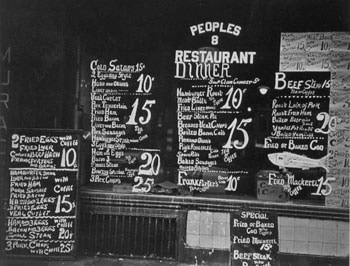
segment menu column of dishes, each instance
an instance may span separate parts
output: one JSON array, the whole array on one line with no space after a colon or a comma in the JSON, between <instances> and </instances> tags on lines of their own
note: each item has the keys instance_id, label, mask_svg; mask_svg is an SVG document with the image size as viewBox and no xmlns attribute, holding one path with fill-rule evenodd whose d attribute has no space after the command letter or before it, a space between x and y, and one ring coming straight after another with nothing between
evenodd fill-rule
<instances>
[{"instance_id":1,"label":"menu column of dishes","mask_svg":"<svg viewBox=\"0 0 350 266\"><path fill-rule=\"evenodd\" d=\"M188 33L194 43L199 40L202 34L206 34L209 43L195 49L176 49L174 56L177 104L178 146L177 160L178 168L178 185L188 187L191 192L222 193L238 193L246 191L248 187L247 183L251 174L247 162L254 141L252 141L253 121L256 104L252 100L256 92L261 80L252 70L257 59L257 52L250 47L240 47L238 41L240 33L244 31L242 27L233 23L211 22L206 21L189 27Z\"/></svg>"},{"instance_id":2,"label":"menu column of dishes","mask_svg":"<svg viewBox=\"0 0 350 266\"><path fill-rule=\"evenodd\" d=\"M5 253L9 255L40 256L70 256L74 255L76 242L77 194L79 143L79 135L75 133L70 133L47 130L16 130L11 136L9 154L9 197L7 213L5 248Z\"/></svg>"},{"instance_id":3,"label":"menu column of dishes","mask_svg":"<svg viewBox=\"0 0 350 266\"><path fill-rule=\"evenodd\" d=\"M145 72L146 65L141 62L134 64L123 64L116 58L106 63L102 60L92 60L90 64L92 87L91 99L92 105L91 111L92 139L92 153L91 166L92 170L90 182L95 183L115 185L117 190L119 185L133 184L132 191L145 193L150 191L160 171L161 162L160 155L160 150L155 147L151 140L154 135L151 131L155 129L153 116L156 101L153 91L154 77Z\"/></svg>"}]
</instances>

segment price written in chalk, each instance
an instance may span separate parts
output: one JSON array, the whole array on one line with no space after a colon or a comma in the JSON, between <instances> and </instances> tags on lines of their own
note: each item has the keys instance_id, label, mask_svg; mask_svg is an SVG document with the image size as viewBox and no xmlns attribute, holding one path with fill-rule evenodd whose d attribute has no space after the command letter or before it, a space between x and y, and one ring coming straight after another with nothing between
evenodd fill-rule
<instances>
[{"instance_id":1,"label":"price written in chalk","mask_svg":"<svg viewBox=\"0 0 350 266\"><path fill-rule=\"evenodd\" d=\"M70 195L58 195L56 204L55 213L62 213L60 212L66 213L70 213L73 209L75 207L75 203L73 201L73 203L69 201Z\"/></svg>"},{"instance_id":2,"label":"price written in chalk","mask_svg":"<svg viewBox=\"0 0 350 266\"><path fill-rule=\"evenodd\" d=\"M76 150L73 148L68 149L68 151L67 152L65 148L62 150L62 154L60 166L63 168L66 167L71 167L75 165L76 163L77 157Z\"/></svg>"},{"instance_id":3,"label":"price written in chalk","mask_svg":"<svg viewBox=\"0 0 350 266\"><path fill-rule=\"evenodd\" d=\"M149 123L151 119L151 111L152 105L156 104L156 100L145 100L145 102L142 107L141 110L146 113L146 116L140 116L138 117L138 121L137 123L136 121L136 117L139 104L139 98L137 98L134 102L132 106L132 111L129 117L128 123L127 121L126 124L129 125L137 125L139 121L140 124L144 125Z\"/></svg>"},{"instance_id":4,"label":"price written in chalk","mask_svg":"<svg viewBox=\"0 0 350 266\"><path fill-rule=\"evenodd\" d=\"M229 126L228 129L230 129L230 133L227 141L223 146L223 148L229 149L233 148L238 149L244 149L247 145L249 141L249 137L248 132L243 128L247 126L247 124L248 124L252 122L252 118L244 119L241 120L238 126L237 125L238 121L236 117ZM233 135L236 130L240 132L243 136L243 141L236 140L232 141Z\"/></svg>"},{"instance_id":5,"label":"price written in chalk","mask_svg":"<svg viewBox=\"0 0 350 266\"><path fill-rule=\"evenodd\" d=\"M141 155L141 160L145 161L145 163L141 164L139 167L138 174L134 179L135 184L132 189L132 192L137 192L146 193L150 191L154 182L154 178L146 177L148 178L144 178L140 175L152 176L156 176L159 174L161 162L160 164L160 158L159 154L156 154L152 155L151 153L147 152L143 152Z\"/></svg>"}]
</instances>

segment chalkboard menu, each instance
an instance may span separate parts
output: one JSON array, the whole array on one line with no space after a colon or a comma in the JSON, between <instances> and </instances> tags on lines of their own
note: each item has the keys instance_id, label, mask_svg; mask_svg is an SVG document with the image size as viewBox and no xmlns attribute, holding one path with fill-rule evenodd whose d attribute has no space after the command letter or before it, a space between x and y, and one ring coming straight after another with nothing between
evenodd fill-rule
<instances>
[{"instance_id":1,"label":"chalkboard menu","mask_svg":"<svg viewBox=\"0 0 350 266\"><path fill-rule=\"evenodd\" d=\"M253 99L261 80L252 70L258 56L257 52L250 48L244 47L238 47L237 43L240 33L244 31L242 27L233 23L207 22L189 26L188 30L194 43L205 33L208 37L208 43L196 49L177 49L174 54L174 58L177 105L178 143L177 161L178 165L178 185L187 186L192 192L207 192L214 191L222 193L235 193L240 191L251 174L245 162L248 157L253 143L251 139L253 128L254 107ZM231 42L229 46L223 40L228 38Z\"/></svg>"},{"instance_id":2,"label":"chalkboard menu","mask_svg":"<svg viewBox=\"0 0 350 266\"><path fill-rule=\"evenodd\" d=\"M270 174L268 185L281 185L292 198L302 198L317 197L325 201L327 206L348 207L349 171L348 131L349 125L349 93L349 65L350 34L345 32L309 32L305 33L281 33L280 60L280 72L275 73L275 83L273 92L271 96L271 132L264 140L264 148L267 149L269 162L282 169L288 169L289 173L285 173L285 180Z\"/></svg>"},{"instance_id":3,"label":"chalkboard menu","mask_svg":"<svg viewBox=\"0 0 350 266\"><path fill-rule=\"evenodd\" d=\"M133 64L124 64L116 58L105 63L101 60L92 60L90 64L92 89L91 98L92 155L91 166L91 183L110 184L117 185L132 184L132 192L149 192L155 181L155 177L159 175L161 163L160 150L156 148L150 140L151 136L156 136L154 132L156 128L154 116L156 100L153 94L154 77L145 71L146 65L141 62Z\"/></svg>"},{"instance_id":4,"label":"chalkboard menu","mask_svg":"<svg viewBox=\"0 0 350 266\"><path fill-rule=\"evenodd\" d=\"M7 255L70 257L75 254L76 246L77 208L80 134L76 131L52 130L40 130L21 129L12 131L9 141L9 196L7 212L5 251Z\"/></svg>"},{"instance_id":5,"label":"chalkboard menu","mask_svg":"<svg viewBox=\"0 0 350 266\"><path fill-rule=\"evenodd\" d=\"M261 265L270 266L279 265L278 258L278 232L277 215L275 214L264 212L247 210L243 210L236 213L231 213L230 229L231 253L231 265L244 266L250 266Z\"/></svg>"},{"instance_id":6,"label":"chalkboard menu","mask_svg":"<svg viewBox=\"0 0 350 266\"><path fill-rule=\"evenodd\" d=\"M279 182L290 195L295 197L299 195L326 196L330 189L322 187L332 180L325 177L325 173L329 172L327 160L329 156L327 153L327 138L330 128L334 126L329 118L329 106L330 74L319 72L306 72L292 73L278 72L275 76L275 87L272 95L271 112L271 128L270 135L265 138L263 147L269 151L267 156L271 164L276 166L290 170L286 180L275 178L270 178L270 183Z\"/></svg>"},{"instance_id":7,"label":"chalkboard menu","mask_svg":"<svg viewBox=\"0 0 350 266\"><path fill-rule=\"evenodd\" d=\"M318 154L327 155L327 136L328 124L326 124L329 107L330 73L309 72L305 73L289 73L277 72L275 78L275 93L272 102L271 123L272 127L271 134L268 138L265 138L265 148L269 148L287 150L294 153L301 152L305 154ZM319 164L325 169L326 165Z\"/></svg>"}]
</instances>

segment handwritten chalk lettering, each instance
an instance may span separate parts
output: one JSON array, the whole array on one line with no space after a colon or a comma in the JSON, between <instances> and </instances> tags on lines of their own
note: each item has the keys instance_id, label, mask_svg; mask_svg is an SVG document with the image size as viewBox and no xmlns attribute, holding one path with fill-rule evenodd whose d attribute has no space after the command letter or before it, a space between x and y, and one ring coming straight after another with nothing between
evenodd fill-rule
<instances>
[{"instance_id":1,"label":"handwritten chalk lettering","mask_svg":"<svg viewBox=\"0 0 350 266\"><path fill-rule=\"evenodd\" d=\"M142 92L149 93L152 87L152 84L154 80L154 77L149 76L151 75L146 75L146 77L144 77L144 74L141 74L137 80L139 82L138 89L135 91L142 93Z\"/></svg>"},{"instance_id":2,"label":"handwritten chalk lettering","mask_svg":"<svg viewBox=\"0 0 350 266\"><path fill-rule=\"evenodd\" d=\"M198 136L198 131L189 129L183 129L183 127L180 127L178 132L180 136Z\"/></svg>"},{"instance_id":3,"label":"handwritten chalk lettering","mask_svg":"<svg viewBox=\"0 0 350 266\"><path fill-rule=\"evenodd\" d=\"M218 64L196 63L189 63L177 62L176 65L176 71L175 78L187 78L208 79L228 77L232 77L229 73L230 68L229 64Z\"/></svg>"},{"instance_id":4,"label":"handwritten chalk lettering","mask_svg":"<svg viewBox=\"0 0 350 266\"><path fill-rule=\"evenodd\" d=\"M238 109L240 106L242 102L243 94L246 91L239 88L234 91L234 87L231 87L229 91L225 94L228 96L227 99L225 103L221 108L222 109L231 109L231 105L234 109ZM230 99L231 97L231 101L230 103Z\"/></svg>"},{"instance_id":5,"label":"handwritten chalk lettering","mask_svg":"<svg viewBox=\"0 0 350 266\"><path fill-rule=\"evenodd\" d=\"M198 136L213 136L215 135L214 132L210 131L206 131L201 128L199 129L198 130ZM226 134L221 134L224 135Z\"/></svg>"},{"instance_id":6,"label":"handwritten chalk lettering","mask_svg":"<svg viewBox=\"0 0 350 266\"><path fill-rule=\"evenodd\" d=\"M181 157L178 157L177 162L179 165L193 165L194 163L194 159L189 159Z\"/></svg>"},{"instance_id":7,"label":"handwritten chalk lettering","mask_svg":"<svg viewBox=\"0 0 350 266\"><path fill-rule=\"evenodd\" d=\"M232 140L233 134L236 128L237 122L237 118L235 118L232 122L228 128L229 129L231 129L227 142L221 147L229 149L233 148L240 149L244 149L247 145L249 141L249 136L247 131L243 128L241 127L246 127L248 123L250 123L252 122L252 118L244 119L242 119L237 127L237 131L239 131L241 132L243 136L243 141L241 145L241 142L238 140L234 140L232 143Z\"/></svg>"},{"instance_id":8,"label":"handwritten chalk lettering","mask_svg":"<svg viewBox=\"0 0 350 266\"><path fill-rule=\"evenodd\" d=\"M146 178L145 182L144 179L144 178L140 176L136 176L133 181L137 183L132 187L132 192L141 192L146 193L150 191L154 182L154 178Z\"/></svg>"},{"instance_id":9,"label":"handwritten chalk lettering","mask_svg":"<svg viewBox=\"0 0 350 266\"><path fill-rule=\"evenodd\" d=\"M269 172L268 179L268 185L281 185L281 186L285 185L285 180L279 176L278 176L274 173Z\"/></svg>"},{"instance_id":10,"label":"handwritten chalk lettering","mask_svg":"<svg viewBox=\"0 0 350 266\"><path fill-rule=\"evenodd\" d=\"M118 63L118 59L114 59L109 61L109 66L108 71L127 72L139 72L143 70L145 66L143 63L139 63L135 65L128 65L120 64ZM91 70L95 70L93 69L91 68Z\"/></svg>"},{"instance_id":11,"label":"handwritten chalk lettering","mask_svg":"<svg viewBox=\"0 0 350 266\"><path fill-rule=\"evenodd\" d=\"M241 214L241 218L246 219L268 219L266 213L255 212L251 211L242 211Z\"/></svg>"},{"instance_id":12,"label":"handwritten chalk lettering","mask_svg":"<svg viewBox=\"0 0 350 266\"><path fill-rule=\"evenodd\" d=\"M207 120L211 119L209 114L201 113L197 113L196 111L193 115L194 117L192 118L196 119L200 120L200 119L204 120L209 119Z\"/></svg>"},{"instance_id":13,"label":"handwritten chalk lettering","mask_svg":"<svg viewBox=\"0 0 350 266\"><path fill-rule=\"evenodd\" d=\"M295 90L299 90L304 89L302 90L315 89L330 88L331 84L331 80L325 80L321 83L320 83L313 79L304 81L305 80L286 80L286 74L282 72L276 72L275 75L275 84L274 88L277 90L282 90L286 88Z\"/></svg>"},{"instance_id":14,"label":"handwritten chalk lettering","mask_svg":"<svg viewBox=\"0 0 350 266\"><path fill-rule=\"evenodd\" d=\"M273 99L272 104L272 108L275 109L281 108L282 109L287 108L287 103L285 102L279 102L278 99ZM275 111L274 109L273 111Z\"/></svg>"},{"instance_id":15,"label":"handwritten chalk lettering","mask_svg":"<svg viewBox=\"0 0 350 266\"><path fill-rule=\"evenodd\" d=\"M269 148L278 149L279 147L279 143L274 143L272 139L270 138L264 138L264 148Z\"/></svg>"},{"instance_id":16,"label":"handwritten chalk lettering","mask_svg":"<svg viewBox=\"0 0 350 266\"><path fill-rule=\"evenodd\" d=\"M309 145L311 151L312 150L315 150L322 151L327 149L323 146L325 145L320 145L318 144L318 140L312 140Z\"/></svg>"},{"instance_id":17,"label":"handwritten chalk lettering","mask_svg":"<svg viewBox=\"0 0 350 266\"><path fill-rule=\"evenodd\" d=\"M132 77L131 73L127 73L119 72L118 74L118 78L119 78L123 81L128 80L126 79L131 79Z\"/></svg>"},{"instance_id":18,"label":"handwritten chalk lettering","mask_svg":"<svg viewBox=\"0 0 350 266\"><path fill-rule=\"evenodd\" d=\"M64 147L69 147L78 146L78 140L62 140L61 139L60 144L62 147L66 146Z\"/></svg>"},{"instance_id":19,"label":"handwritten chalk lettering","mask_svg":"<svg viewBox=\"0 0 350 266\"><path fill-rule=\"evenodd\" d=\"M95 79L92 79L92 84L91 82L92 88L98 87L102 87L106 85L106 82L104 81L99 81Z\"/></svg>"},{"instance_id":20,"label":"handwritten chalk lettering","mask_svg":"<svg viewBox=\"0 0 350 266\"><path fill-rule=\"evenodd\" d=\"M220 155L218 150L217 149L210 151L208 154L208 158L210 159L214 159L219 157Z\"/></svg>"},{"instance_id":21,"label":"handwritten chalk lettering","mask_svg":"<svg viewBox=\"0 0 350 266\"><path fill-rule=\"evenodd\" d=\"M177 115L178 120L192 120L193 115L191 114L183 114L182 112L178 112Z\"/></svg>"},{"instance_id":22,"label":"handwritten chalk lettering","mask_svg":"<svg viewBox=\"0 0 350 266\"><path fill-rule=\"evenodd\" d=\"M321 127L320 128L316 128L315 131L317 133L328 134L332 131L336 131L336 127L337 121L336 116L331 116L327 113L325 112L321 112L317 114L316 119L319 121L323 121L323 123ZM328 130L325 129L329 128L328 129Z\"/></svg>"},{"instance_id":23,"label":"handwritten chalk lettering","mask_svg":"<svg viewBox=\"0 0 350 266\"><path fill-rule=\"evenodd\" d=\"M248 227L246 230L246 232L248 235L253 234L258 234L258 230L253 228Z\"/></svg>"},{"instance_id":24,"label":"handwritten chalk lettering","mask_svg":"<svg viewBox=\"0 0 350 266\"><path fill-rule=\"evenodd\" d=\"M152 105L156 103L156 100L145 100L145 102L141 109L142 109L142 111L146 112L146 119L144 116L140 116L138 120L140 124L141 123L143 125L148 124L151 119L151 112L150 107L151 109ZM133 109L129 117L129 118L128 122L125 123L128 125L137 125L136 118L136 113L138 108L139 102L139 98L137 98L133 104L133 106L132 104Z\"/></svg>"},{"instance_id":25,"label":"handwritten chalk lettering","mask_svg":"<svg viewBox=\"0 0 350 266\"><path fill-rule=\"evenodd\" d=\"M267 251L271 249L273 244L278 244L276 240L277 239L260 239L256 237L252 237L252 242L251 242L253 245L258 244L260 245L261 243L261 247L260 250L264 250L263 249Z\"/></svg>"},{"instance_id":26,"label":"handwritten chalk lettering","mask_svg":"<svg viewBox=\"0 0 350 266\"><path fill-rule=\"evenodd\" d=\"M141 160L146 161L146 163L141 165L140 165L138 173L140 175L157 175L159 174L160 166L160 158L159 154L155 154L153 157L152 154L147 152L145 152L141 154Z\"/></svg>"},{"instance_id":27,"label":"handwritten chalk lettering","mask_svg":"<svg viewBox=\"0 0 350 266\"><path fill-rule=\"evenodd\" d=\"M62 228L59 228L59 232L58 239L62 239L69 240L73 238L73 234L70 230Z\"/></svg>"},{"instance_id":28,"label":"handwritten chalk lettering","mask_svg":"<svg viewBox=\"0 0 350 266\"><path fill-rule=\"evenodd\" d=\"M231 154L229 150L230 149L223 149L222 152L224 156L223 161L224 159L224 162L228 163L232 163L234 159L236 159L238 156L236 152L234 152Z\"/></svg>"},{"instance_id":29,"label":"handwritten chalk lettering","mask_svg":"<svg viewBox=\"0 0 350 266\"><path fill-rule=\"evenodd\" d=\"M246 238L242 236L234 236L232 242L232 243L237 244L235 243L242 244L250 244L251 242L251 241L250 237L246 237Z\"/></svg>"},{"instance_id":30,"label":"handwritten chalk lettering","mask_svg":"<svg viewBox=\"0 0 350 266\"><path fill-rule=\"evenodd\" d=\"M58 185L55 185L53 190L54 190L55 193L66 192L74 191L73 186L74 185L69 185L63 186L56 184Z\"/></svg>"},{"instance_id":31,"label":"handwritten chalk lettering","mask_svg":"<svg viewBox=\"0 0 350 266\"><path fill-rule=\"evenodd\" d=\"M236 191L237 189L239 179L240 181L240 176L236 176L230 175L228 179L227 180L227 187L224 189L227 191Z\"/></svg>"},{"instance_id":32,"label":"handwritten chalk lettering","mask_svg":"<svg viewBox=\"0 0 350 266\"><path fill-rule=\"evenodd\" d=\"M260 80L261 79L257 78L250 80L241 80L237 77L232 80L228 80L223 78L224 79L216 80L210 80L208 84L211 85L211 84L218 85L218 84L225 85L246 85L257 84Z\"/></svg>"},{"instance_id":33,"label":"handwritten chalk lettering","mask_svg":"<svg viewBox=\"0 0 350 266\"><path fill-rule=\"evenodd\" d=\"M233 255L233 259L236 260L251 260L252 256L252 253L242 253L238 250L234 250ZM243 266L248 266L248 264L247 262L246 265Z\"/></svg>"},{"instance_id":34,"label":"handwritten chalk lettering","mask_svg":"<svg viewBox=\"0 0 350 266\"><path fill-rule=\"evenodd\" d=\"M235 218L233 221L233 226L236 227L241 227L246 228L248 227L248 223L246 222L240 221L240 220Z\"/></svg>"},{"instance_id":35,"label":"handwritten chalk lettering","mask_svg":"<svg viewBox=\"0 0 350 266\"><path fill-rule=\"evenodd\" d=\"M54 219L55 224L56 222L56 227L59 228L73 228L73 221L68 221L68 219L66 218L60 218L58 219Z\"/></svg>"},{"instance_id":36,"label":"handwritten chalk lettering","mask_svg":"<svg viewBox=\"0 0 350 266\"><path fill-rule=\"evenodd\" d=\"M278 112L274 110L273 109L272 115L273 115L272 119L272 123L277 124L275 123L283 124L287 123L289 120L289 118L276 117L276 116L280 116L280 115L288 113L286 112L288 111Z\"/></svg>"},{"instance_id":37,"label":"handwritten chalk lettering","mask_svg":"<svg viewBox=\"0 0 350 266\"><path fill-rule=\"evenodd\" d=\"M190 102L190 99L188 98L187 97L204 97L205 95L205 91L183 91L183 89L181 88L177 88L177 97L185 97L187 98L182 99L180 98L176 99L181 102L188 103Z\"/></svg>"},{"instance_id":38,"label":"handwritten chalk lettering","mask_svg":"<svg viewBox=\"0 0 350 266\"><path fill-rule=\"evenodd\" d=\"M211 187L218 187L219 185L217 181L213 181L200 179L191 177L188 177L188 175L186 171L179 171L178 174L178 180L177 185L184 186L204 187L208 188Z\"/></svg>"},{"instance_id":39,"label":"handwritten chalk lettering","mask_svg":"<svg viewBox=\"0 0 350 266\"><path fill-rule=\"evenodd\" d=\"M70 213L73 209L75 207L75 203L69 201L70 195L66 195L68 194L64 195L58 195L56 204L55 213L62 213L60 212L66 213Z\"/></svg>"},{"instance_id":40,"label":"handwritten chalk lettering","mask_svg":"<svg viewBox=\"0 0 350 266\"><path fill-rule=\"evenodd\" d=\"M191 111L191 110L190 106L187 106L182 104L178 104L178 111L182 112Z\"/></svg>"},{"instance_id":41,"label":"handwritten chalk lettering","mask_svg":"<svg viewBox=\"0 0 350 266\"><path fill-rule=\"evenodd\" d=\"M177 157L199 157L200 154L198 152L190 151L191 152L184 153L180 151L177 152Z\"/></svg>"},{"instance_id":42,"label":"handwritten chalk lettering","mask_svg":"<svg viewBox=\"0 0 350 266\"><path fill-rule=\"evenodd\" d=\"M313 195L320 195L327 196L331 194L332 192L332 187L330 183L328 183L336 180L336 178L334 177L327 177L325 180L324 177L322 177L318 179L319 183L318 187L316 192L310 194ZM325 186L327 188L323 189L321 188Z\"/></svg>"},{"instance_id":43,"label":"handwritten chalk lettering","mask_svg":"<svg viewBox=\"0 0 350 266\"><path fill-rule=\"evenodd\" d=\"M217 162L213 160L201 160L198 158L196 158L195 161L195 166L199 165L200 167L201 165L208 166L209 168L211 167L217 165Z\"/></svg>"},{"instance_id":44,"label":"handwritten chalk lettering","mask_svg":"<svg viewBox=\"0 0 350 266\"><path fill-rule=\"evenodd\" d=\"M76 164L77 156L76 150L73 148L71 148L66 151L65 147L62 151L62 154L60 166L63 168L66 167L71 167L75 165Z\"/></svg>"},{"instance_id":45,"label":"handwritten chalk lettering","mask_svg":"<svg viewBox=\"0 0 350 266\"><path fill-rule=\"evenodd\" d=\"M209 32L215 32L231 34L232 35L237 36L239 35L241 30L241 26L230 23L218 22L205 22L199 24L190 26L190 31L192 36L194 36L197 34L201 34Z\"/></svg>"},{"instance_id":46,"label":"handwritten chalk lettering","mask_svg":"<svg viewBox=\"0 0 350 266\"><path fill-rule=\"evenodd\" d=\"M90 64L90 70L94 71L98 70L101 71L106 71L107 69L107 65L105 64L100 64L99 65L98 60L92 60Z\"/></svg>"},{"instance_id":47,"label":"handwritten chalk lettering","mask_svg":"<svg viewBox=\"0 0 350 266\"><path fill-rule=\"evenodd\" d=\"M288 141L288 149L291 150L309 150L309 146L305 144L296 144L295 145L294 140L292 140L292 139Z\"/></svg>"},{"instance_id":48,"label":"handwritten chalk lettering","mask_svg":"<svg viewBox=\"0 0 350 266\"><path fill-rule=\"evenodd\" d=\"M20 145L19 147L19 151L27 151L25 152L32 151L36 151L38 150L38 146L34 145Z\"/></svg>"},{"instance_id":49,"label":"handwritten chalk lettering","mask_svg":"<svg viewBox=\"0 0 350 266\"><path fill-rule=\"evenodd\" d=\"M102 97L102 101L106 101L104 103L105 105L107 101L112 102L117 102L121 101L121 96L117 96L113 95L103 94Z\"/></svg>"}]
</instances>

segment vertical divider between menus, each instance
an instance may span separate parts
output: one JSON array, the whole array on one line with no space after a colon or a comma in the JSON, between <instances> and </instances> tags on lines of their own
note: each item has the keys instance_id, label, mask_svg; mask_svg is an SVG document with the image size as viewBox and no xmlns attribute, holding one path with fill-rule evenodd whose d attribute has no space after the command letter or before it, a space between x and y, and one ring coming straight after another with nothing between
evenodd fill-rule
<instances>
[{"instance_id":1,"label":"vertical divider between menus","mask_svg":"<svg viewBox=\"0 0 350 266\"><path fill-rule=\"evenodd\" d=\"M78 167L76 177L76 188L77 186L76 193L76 203L75 214L76 218L75 229L75 243L73 251L73 257L76 257L79 249L80 240L79 236L80 236L79 232L80 228L79 226L80 222L80 218L81 218L79 209L80 203L80 192L81 184L80 180L81 176L80 177L81 172L80 170L82 163L81 165L82 156L80 156L82 141L82 136L83 132L84 131L80 130L77 132L78 142L77 152L78 156Z\"/></svg>"},{"instance_id":2,"label":"vertical divider between menus","mask_svg":"<svg viewBox=\"0 0 350 266\"><path fill-rule=\"evenodd\" d=\"M9 170L10 160L8 155L10 150L10 145L8 141L6 144L5 150L4 167L3 171L4 175L0 177L0 205L1 203L0 212L0 256L4 256L5 252L4 248L5 248L6 223L8 199L9 195ZM9 131L7 138L11 135Z\"/></svg>"}]
</instances>

